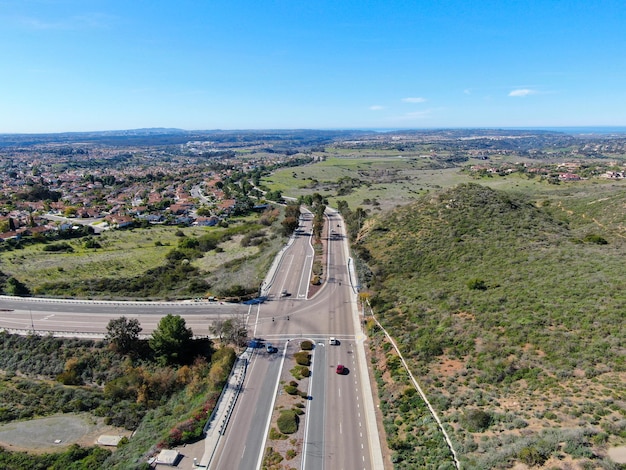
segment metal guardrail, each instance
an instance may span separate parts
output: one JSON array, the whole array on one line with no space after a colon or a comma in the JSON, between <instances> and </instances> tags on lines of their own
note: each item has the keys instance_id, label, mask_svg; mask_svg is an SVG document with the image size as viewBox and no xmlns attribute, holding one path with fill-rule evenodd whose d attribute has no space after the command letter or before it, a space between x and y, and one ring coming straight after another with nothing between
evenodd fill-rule
<instances>
[{"instance_id":1,"label":"metal guardrail","mask_svg":"<svg viewBox=\"0 0 626 470\"><path fill-rule=\"evenodd\" d=\"M240 304L236 303L209 301L195 301L191 300L183 301L134 301L112 300L69 299L33 297L24 297L0 295L0 300L7 300L19 302L50 303L57 304L61 303L79 305L101 305L118 306L125 305L148 306L161 306L165 307L178 306L190 306L207 305L225 307L229 306L240 307Z\"/></svg>"},{"instance_id":2,"label":"metal guardrail","mask_svg":"<svg viewBox=\"0 0 626 470\"><path fill-rule=\"evenodd\" d=\"M4 328L0 327L0 331L22 336L34 335L39 336L67 337L103 339L107 333L101 332L87 332L65 331L38 330L26 329ZM146 336L147 339L150 336Z\"/></svg>"}]
</instances>

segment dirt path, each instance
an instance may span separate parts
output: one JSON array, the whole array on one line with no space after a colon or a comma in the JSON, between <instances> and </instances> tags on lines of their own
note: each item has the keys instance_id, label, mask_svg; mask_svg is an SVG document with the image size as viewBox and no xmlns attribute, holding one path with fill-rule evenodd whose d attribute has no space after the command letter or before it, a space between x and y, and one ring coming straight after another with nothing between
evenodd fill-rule
<instances>
[{"instance_id":1,"label":"dirt path","mask_svg":"<svg viewBox=\"0 0 626 470\"><path fill-rule=\"evenodd\" d=\"M100 435L130 436L130 431L105 425L103 419L94 417L88 414L64 414L24 421L17 421L5 424L0 426L0 445L11 451L23 451L31 453L50 453L62 451L74 443L85 447L93 446Z\"/></svg>"}]
</instances>

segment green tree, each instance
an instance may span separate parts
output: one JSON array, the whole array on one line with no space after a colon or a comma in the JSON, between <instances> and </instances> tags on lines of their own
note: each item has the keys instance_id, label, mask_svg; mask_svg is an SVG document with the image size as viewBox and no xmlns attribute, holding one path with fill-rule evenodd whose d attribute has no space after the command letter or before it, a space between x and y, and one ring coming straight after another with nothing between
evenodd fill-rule
<instances>
[{"instance_id":1,"label":"green tree","mask_svg":"<svg viewBox=\"0 0 626 470\"><path fill-rule=\"evenodd\" d=\"M159 324L153 332L149 342L150 347L154 352L158 360L163 363L181 363L187 360L191 349L193 333L191 329L186 327L185 321L181 316L168 314L160 320Z\"/></svg>"},{"instance_id":2,"label":"green tree","mask_svg":"<svg viewBox=\"0 0 626 470\"><path fill-rule=\"evenodd\" d=\"M136 319L128 319L123 316L119 318L110 320L107 326L107 334L104 339L110 342L110 343L117 352L124 354L131 352L136 348L139 338L139 334L142 330L139 321Z\"/></svg>"},{"instance_id":3,"label":"green tree","mask_svg":"<svg viewBox=\"0 0 626 470\"><path fill-rule=\"evenodd\" d=\"M296 230L299 225L299 222L297 218L291 217L285 217L281 223L282 227L282 231L285 236L289 236Z\"/></svg>"},{"instance_id":4,"label":"green tree","mask_svg":"<svg viewBox=\"0 0 626 470\"><path fill-rule=\"evenodd\" d=\"M14 277L9 277L6 282L5 289L7 295L18 296L22 297L25 296L29 296L31 293L27 286Z\"/></svg>"}]
</instances>

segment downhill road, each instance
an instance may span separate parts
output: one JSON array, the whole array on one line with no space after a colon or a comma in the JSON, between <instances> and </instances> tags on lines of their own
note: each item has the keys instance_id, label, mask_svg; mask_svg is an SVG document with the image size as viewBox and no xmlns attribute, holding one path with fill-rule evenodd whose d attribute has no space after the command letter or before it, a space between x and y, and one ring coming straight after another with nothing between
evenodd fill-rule
<instances>
[{"instance_id":1,"label":"downhill road","mask_svg":"<svg viewBox=\"0 0 626 470\"><path fill-rule=\"evenodd\" d=\"M268 302L255 306L250 323L252 336L260 337L278 347L280 354L256 353L248 369L243 391L239 397L232 417L210 465L212 469L247 469L260 468L274 396L277 392L280 370L273 368L289 340L312 339L316 345L313 357L311 395L304 422L306 426L302 468L306 470L378 469L383 467L363 346L364 337L361 331L356 305L356 294L348 269L347 247L341 218L337 214L329 213L328 222L333 231L328 241L327 282L311 299L307 299L313 252L311 245L311 215L305 215L297 236L285 251L275 271L270 273L264 285L269 298ZM334 373L338 364L345 365L346 372L342 375ZM329 345L330 336L339 339L339 345Z\"/></svg>"},{"instance_id":2,"label":"downhill road","mask_svg":"<svg viewBox=\"0 0 626 470\"><path fill-rule=\"evenodd\" d=\"M279 353L257 350L248 367L242 392L237 401L228 425L211 461L210 469L260 469L265 443L287 342L291 340L312 339L316 345L312 367L311 399L304 420L306 440L303 444L302 466L303 470L382 469L383 464L364 350L364 338L358 316L355 279L349 272L348 246L343 221L339 215L329 210L327 214L328 228L328 249L326 283L312 298L307 298L314 254L311 244L312 214L303 214L300 227L261 286L269 301L255 305L237 305L214 302L106 302L72 301L0 297L0 329L19 332L53 333L62 336L103 337L110 319L122 317L139 319L144 335L150 334L165 314L181 315L196 336L208 336L211 323L217 320L235 317L244 320L252 337L261 337L278 347ZM341 375L334 373L338 364L345 365L345 373ZM329 345L329 337L336 337L339 344Z\"/></svg>"}]
</instances>

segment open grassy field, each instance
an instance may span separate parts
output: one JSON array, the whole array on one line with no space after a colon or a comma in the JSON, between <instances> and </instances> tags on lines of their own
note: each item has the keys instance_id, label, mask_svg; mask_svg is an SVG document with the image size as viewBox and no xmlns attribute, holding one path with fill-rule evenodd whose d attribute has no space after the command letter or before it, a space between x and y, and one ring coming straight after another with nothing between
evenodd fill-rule
<instances>
[{"instance_id":1,"label":"open grassy field","mask_svg":"<svg viewBox=\"0 0 626 470\"><path fill-rule=\"evenodd\" d=\"M452 187L462 183L475 182L497 189L517 191L538 199L549 198L551 194L585 191L592 192L594 187L603 187L607 185L623 186L624 182L595 179L556 185L518 173L502 176L496 175L477 179L463 170L461 166L442 168L440 164L429 156L398 156L398 152L371 150L369 152L339 149L323 161L305 166L280 170L263 180L263 184L272 190L279 190L286 196L297 197L317 192L328 198L330 205L336 206L336 200L346 200L352 209L360 206L378 213L414 201L422 194ZM527 159L504 156L491 157L491 163L528 161ZM463 167L485 162L471 159L462 165Z\"/></svg>"},{"instance_id":2,"label":"open grassy field","mask_svg":"<svg viewBox=\"0 0 626 470\"><path fill-rule=\"evenodd\" d=\"M148 228L139 228L128 230L107 231L95 238L101 247L96 249L85 248L83 239L66 240L74 251L70 253L45 252L43 244L26 245L23 249L0 252L0 270L6 274L14 276L35 291L42 283L64 281L72 282L92 279L96 277L132 277L163 264L169 251L176 246L180 237L175 234L181 230L186 236L200 236L206 229L199 228L183 228L160 226L153 226Z\"/></svg>"},{"instance_id":3,"label":"open grassy field","mask_svg":"<svg viewBox=\"0 0 626 470\"><path fill-rule=\"evenodd\" d=\"M74 251L70 253L47 252L43 250L44 245L40 244L29 245L18 250L0 252L0 270L19 279L33 289L45 282L52 282L62 280L76 280L89 279L95 276L110 277L121 275L127 277L136 275L162 264L166 255L178 242L176 235L177 228L161 226L154 226L148 228L105 232L96 239L102 248L88 249L84 247L84 239L67 240ZM190 236L200 233L199 229L188 228L181 231Z\"/></svg>"},{"instance_id":4,"label":"open grassy field","mask_svg":"<svg viewBox=\"0 0 626 470\"><path fill-rule=\"evenodd\" d=\"M71 252L56 252L44 251L44 243L26 244L21 248L0 252L0 271L9 276L13 276L23 283L34 293L45 290L47 286L62 283L81 287L74 290L75 295L91 297L112 296L111 292L98 292L97 279L128 279L137 278L152 270L158 269L168 263L168 254L178 247L180 240L184 238L201 238L204 234L223 234L227 229L216 227L177 227L156 225L151 227L108 231L94 238L100 247L94 248L85 248L85 239L64 240L71 248ZM212 290L205 295L216 295L216 291L228 290L231 283L248 288L256 288L267 271L275 253L279 251L284 241L277 233L277 228L265 227L260 232L254 223L249 230L264 234L261 242L247 246L242 245L246 229L241 234L230 236L219 244L218 249L208 251L201 257L192 261L192 265L199 269L209 282ZM248 218L230 223L231 232L237 225L254 220Z\"/></svg>"},{"instance_id":5,"label":"open grassy field","mask_svg":"<svg viewBox=\"0 0 626 470\"><path fill-rule=\"evenodd\" d=\"M365 199L376 199L382 208L388 208L411 201L421 192L469 181L469 176L460 173L458 168L431 169L432 163L429 159L388 157L378 155L369 157L330 157L321 162L301 167L280 170L263 180L263 184L274 190L281 190L286 196L297 197L317 192L332 199L338 198L346 200L352 208L361 205ZM343 193L338 195L339 190ZM340 183L344 180L345 184Z\"/></svg>"}]
</instances>

